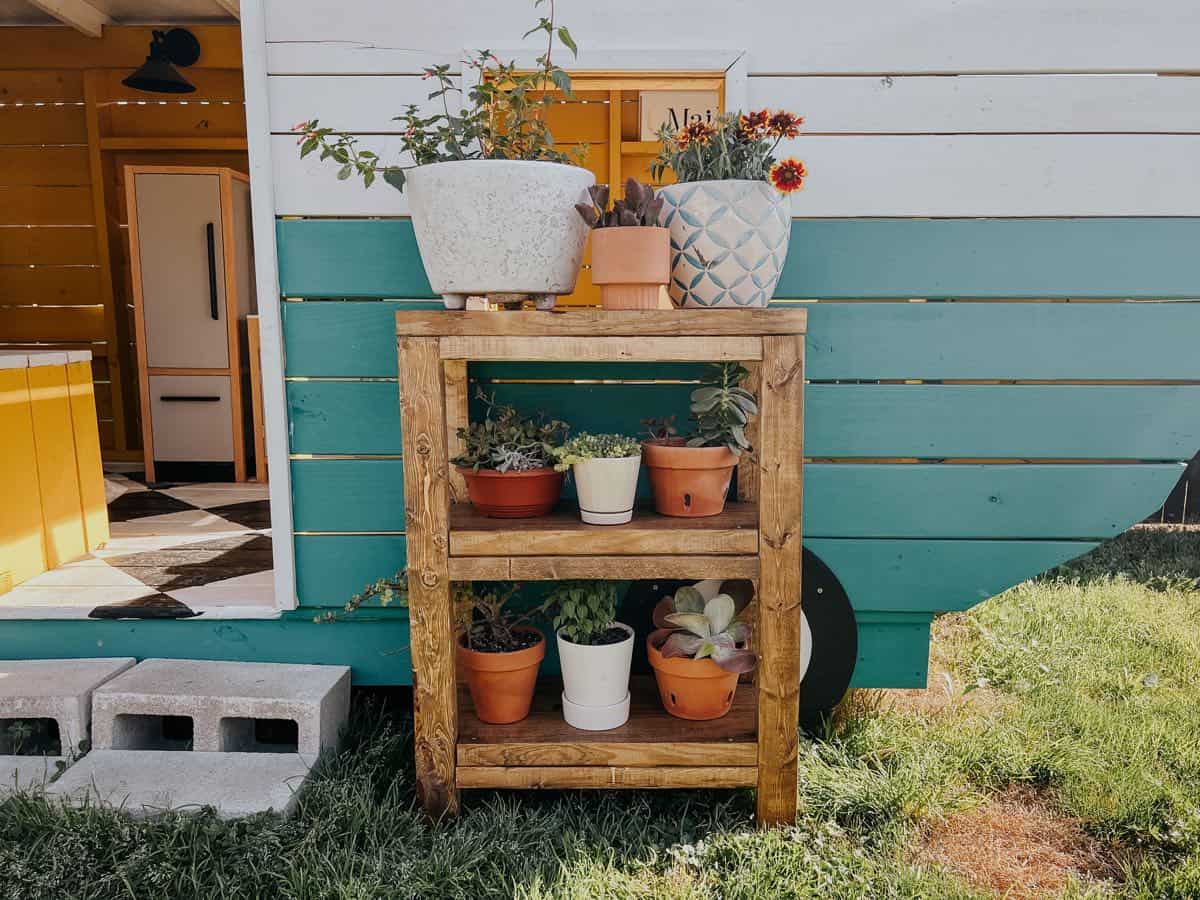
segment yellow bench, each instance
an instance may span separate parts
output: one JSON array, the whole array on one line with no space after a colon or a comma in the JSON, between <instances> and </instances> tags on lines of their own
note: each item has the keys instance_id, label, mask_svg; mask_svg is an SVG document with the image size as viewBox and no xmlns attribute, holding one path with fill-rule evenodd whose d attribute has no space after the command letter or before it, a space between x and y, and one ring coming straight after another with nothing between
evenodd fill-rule
<instances>
[{"instance_id":1,"label":"yellow bench","mask_svg":"<svg viewBox=\"0 0 1200 900\"><path fill-rule=\"evenodd\" d=\"M0 457L0 592L100 547L110 538L92 377L90 351L0 352L0 428L4 449Z\"/></svg>"}]
</instances>

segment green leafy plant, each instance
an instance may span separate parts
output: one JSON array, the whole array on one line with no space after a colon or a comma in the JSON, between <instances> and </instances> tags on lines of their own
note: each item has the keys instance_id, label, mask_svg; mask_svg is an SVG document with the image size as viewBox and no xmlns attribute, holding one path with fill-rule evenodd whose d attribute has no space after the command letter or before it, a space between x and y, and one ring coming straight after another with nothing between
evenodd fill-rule
<instances>
[{"instance_id":1,"label":"green leafy plant","mask_svg":"<svg viewBox=\"0 0 1200 900\"><path fill-rule=\"evenodd\" d=\"M555 450L566 438L569 426L560 420L548 420L540 413L535 417L522 415L512 405L496 404L494 395L489 395L479 387L476 395L486 408L484 421L470 423L469 427L457 429L457 436L464 445L463 452L450 461L458 466L503 472L516 471L527 471L552 465L555 459Z\"/></svg>"},{"instance_id":2,"label":"green leafy plant","mask_svg":"<svg viewBox=\"0 0 1200 900\"><path fill-rule=\"evenodd\" d=\"M621 631L621 638L625 638L625 632L613 628L618 600L617 586L614 582L599 580L574 580L559 582L546 599L544 609L554 612L553 627L561 630L564 637L574 644L593 645L612 642L610 632Z\"/></svg>"},{"instance_id":3,"label":"green leafy plant","mask_svg":"<svg viewBox=\"0 0 1200 900\"><path fill-rule=\"evenodd\" d=\"M719 363L712 366L709 375L701 386L690 394L691 419L696 425L694 432L685 439L679 437L674 416L658 419L643 419L642 424L646 427L651 441L662 443L670 443L682 440L690 447L725 447L738 456L753 449L747 438L745 428L758 413L757 401L753 392L741 386L750 372L738 363Z\"/></svg>"},{"instance_id":4,"label":"green leafy plant","mask_svg":"<svg viewBox=\"0 0 1200 900\"><path fill-rule=\"evenodd\" d=\"M640 444L637 439L618 434L592 434L584 432L569 439L562 446L554 448L553 453L557 461L554 467L557 471L565 471L575 464L591 459L619 459L639 456L641 452Z\"/></svg>"},{"instance_id":5,"label":"green leafy plant","mask_svg":"<svg viewBox=\"0 0 1200 900\"><path fill-rule=\"evenodd\" d=\"M691 586L680 587L672 597L664 597L654 610L653 620L656 627L673 630L661 647L662 656L669 658L680 657L698 659L709 658L726 671L741 673L752 671L757 663L757 655L745 647L751 636L751 625L739 617L751 599L751 593L736 582L723 584L722 588L729 586L732 593L718 593L706 602L698 589Z\"/></svg>"},{"instance_id":6,"label":"green leafy plant","mask_svg":"<svg viewBox=\"0 0 1200 900\"><path fill-rule=\"evenodd\" d=\"M441 101L442 111L422 116L419 106L411 104L393 120L402 123L401 151L411 155L412 165L383 164L375 151L359 149L355 136L321 125L317 118L299 123L292 129L298 134L301 158L319 150L321 159L338 164L338 179L345 180L356 174L369 188L379 176L395 188L403 191L408 168L439 162L464 160L499 159L581 163L587 147L577 147L572 155L555 150L553 135L543 116L547 106L554 102L553 89L572 97L570 76L551 59L556 41L577 56L578 49L567 27L556 24L554 0L534 0L534 8L547 4L549 13L524 35L546 34L546 50L537 57L535 70L523 71L515 61L503 62L489 50L479 50L461 64L480 73L478 83L469 89L461 108L450 102L450 96L462 93L448 63L425 68L423 77L437 83L427 99Z\"/></svg>"},{"instance_id":7,"label":"green leafy plant","mask_svg":"<svg viewBox=\"0 0 1200 900\"><path fill-rule=\"evenodd\" d=\"M591 203L577 203L575 207L585 222L592 228L627 226L642 227L654 227L658 225L658 217L663 205L663 199L656 196L653 188L630 177L625 184L625 196L623 200L615 200L609 209L610 188L607 184L592 185L588 190Z\"/></svg>"},{"instance_id":8,"label":"green leafy plant","mask_svg":"<svg viewBox=\"0 0 1200 900\"><path fill-rule=\"evenodd\" d=\"M781 140L798 136L803 118L788 112L763 109L742 114L728 113L709 121L694 121L675 131L664 125L658 135L662 145L659 155L651 167L651 176L659 182L669 168L673 171L678 182L739 179L748 180L769 180L780 192L789 193L802 189L807 173L804 163L791 157L777 163L774 154Z\"/></svg>"}]
</instances>

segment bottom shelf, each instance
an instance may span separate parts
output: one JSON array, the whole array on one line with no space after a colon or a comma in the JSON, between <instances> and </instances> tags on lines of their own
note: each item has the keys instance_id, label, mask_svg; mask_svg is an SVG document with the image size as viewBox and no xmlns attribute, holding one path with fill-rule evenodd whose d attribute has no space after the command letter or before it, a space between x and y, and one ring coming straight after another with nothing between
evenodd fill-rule
<instances>
[{"instance_id":1,"label":"bottom shelf","mask_svg":"<svg viewBox=\"0 0 1200 900\"><path fill-rule=\"evenodd\" d=\"M757 783L757 706L754 685L741 684L730 712L723 718L706 722L693 722L672 717L662 708L653 677L634 677L631 681L631 714L627 724L605 732L582 731L569 726L562 718L560 681L540 682L529 718L510 725L491 725L476 719L468 690L460 685L456 783L461 787L526 788L580 788L729 787L752 786Z\"/></svg>"}]
</instances>

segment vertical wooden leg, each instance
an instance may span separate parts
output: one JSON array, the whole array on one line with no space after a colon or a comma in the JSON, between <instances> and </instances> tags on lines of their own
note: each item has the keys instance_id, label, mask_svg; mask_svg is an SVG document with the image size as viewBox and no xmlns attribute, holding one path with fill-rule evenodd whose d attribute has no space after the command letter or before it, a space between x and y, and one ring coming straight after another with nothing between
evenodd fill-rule
<instances>
[{"instance_id":1,"label":"vertical wooden leg","mask_svg":"<svg viewBox=\"0 0 1200 900\"><path fill-rule=\"evenodd\" d=\"M764 336L760 399L761 432L759 454L761 473L759 496L760 561L757 644L760 660L758 674L758 751L757 820L762 825L794 822L796 815L801 612L800 603L804 351L803 336Z\"/></svg>"},{"instance_id":2,"label":"vertical wooden leg","mask_svg":"<svg viewBox=\"0 0 1200 900\"><path fill-rule=\"evenodd\" d=\"M743 502L756 502L758 498L759 480L759 458L761 438L761 416L753 419L746 427L746 436L752 447L752 451L743 454L737 469L737 491L738 499ZM761 394L761 363L753 360L742 364L751 373L742 385L757 396Z\"/></svg>"},{"instance_id":3,"label":"vertical wooden leg","mask_svg":"<svg viewBox=\"0 0 1200 900\"><path fill-rule=\"evenodd\" d=\"M460 427L466 428L469 423L469 396L468 363L466 359L460 360L447 360L443 362L446 396L446 422L447 442L451 459L457 456L463 451L463 442L458 439L457 432ZM453 502L466 502L468 497L465 480L452 465L449 469L449 478L451 498Z\"/></svg>"},{"instance_id":4,"label":"vertical wooden leg","mask_svg":"<svg viewBox=\"0 0 1200 900\"><path fill-rule=\"evenodd\" d=\"M415 729L415 748L418 797L425 810L434 818L459 811L455 772L457 729L454 640L448 567L449 498L446 472L448 465L445 397L437 338L400 338L399 345L400 404L405 475L405 495Z\"/></svg>"}]
</instances>

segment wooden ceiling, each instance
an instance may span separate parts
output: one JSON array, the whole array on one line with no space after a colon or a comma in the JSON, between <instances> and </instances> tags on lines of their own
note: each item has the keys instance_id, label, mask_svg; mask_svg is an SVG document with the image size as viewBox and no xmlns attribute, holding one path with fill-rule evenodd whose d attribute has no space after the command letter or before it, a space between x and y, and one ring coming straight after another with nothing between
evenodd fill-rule
<instances>
[{"instance_id":1,"label":"wooden ceiling","mask_svg":"<svg viewBox=\"0 0 1200 900\"><path fill-rule=\"evenodd\" d=\"M99 37L104 25L169 23L228 22L238 19L240 0L0 0L0 25L12 26L63 24L93 37Z\"/></svg>"}]
</instances>

